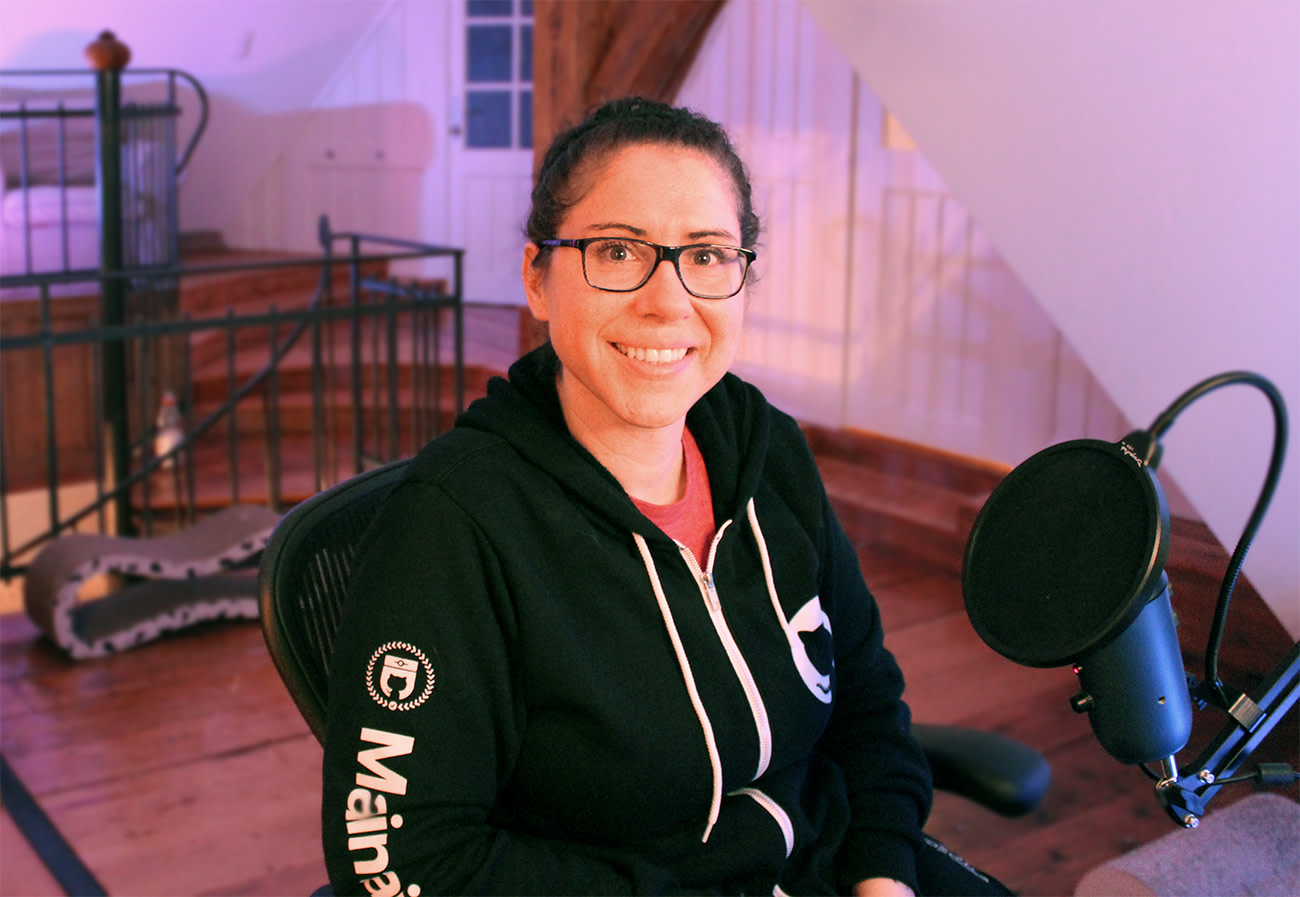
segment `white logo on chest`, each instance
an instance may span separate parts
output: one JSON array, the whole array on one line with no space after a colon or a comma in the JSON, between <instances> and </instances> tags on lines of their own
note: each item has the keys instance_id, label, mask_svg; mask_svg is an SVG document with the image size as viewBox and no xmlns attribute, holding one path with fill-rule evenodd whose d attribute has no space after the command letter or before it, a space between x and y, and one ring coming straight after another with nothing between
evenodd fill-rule
<instances>
[{"instance_id":1,"label":"white logo on chest","mask_svg":"<svg viewBox=\"0 0 1300 897\"><path fill-rule=\"evenodd\" d=\"M833 665L833 656L831 640L831 625L829 619L822 609L818 595L814 597L795 614L786 627L786 633L795 666L808 689L822 703L830 703L832 698L830 671ZM814 655L827 670L824 674L814 660Z\"/></svg>"}]
</instances>

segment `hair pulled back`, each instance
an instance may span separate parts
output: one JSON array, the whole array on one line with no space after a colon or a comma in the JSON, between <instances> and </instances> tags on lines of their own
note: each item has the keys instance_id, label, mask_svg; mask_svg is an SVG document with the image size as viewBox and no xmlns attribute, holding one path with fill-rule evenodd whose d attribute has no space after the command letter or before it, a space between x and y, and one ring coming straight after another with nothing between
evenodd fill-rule
<instances>
[{"instance_id":1,"label":"hair pulled back","mask_svg":"<svg viewBox=\"0 0 1300 897\"><path fill-rule=\"evenodd\" d=\"M627 146L642 144L662 144L699 150L713 158L732 179L737 199L741 246L753 249L761 227L752 202L752 190L747 170L723 128L711 119L687 109L640 97L627 97L605 103L591 112L583 122L558 134L544 155L531 196L531 208L525 229L527 238L534 243L557 237L557 231L567 210L581 199L575 188L575 179L583 168ZM544 250L534 261L538 264L547 254Z\"/></svg>"}]
</instances>

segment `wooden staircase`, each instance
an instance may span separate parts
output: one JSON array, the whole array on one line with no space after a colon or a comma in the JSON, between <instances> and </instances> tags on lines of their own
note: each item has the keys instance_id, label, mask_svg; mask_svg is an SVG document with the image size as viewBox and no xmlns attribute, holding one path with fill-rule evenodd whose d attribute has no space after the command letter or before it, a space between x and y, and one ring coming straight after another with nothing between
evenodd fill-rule
<instances>
[{"instance_id":1,"label":"wooden staircase","mask_svg":"<svg viewBox=\"0 0 1300 897\"><path fill-rule=\"evenodd\" d=\"M831 501L846 530L858 534L859 548L881 549L958 573L967 536L985 500L1007 471L1002 467L865 432L805 426L804 430L815 455Z\"/></svg>"},{"instance_id":2,"label":"wooden staircase","mask_svg":"<svg viewBox=\"0 0 1300 897\"><path fill-rule=\"evenodd\" d=\"M184 465L155 473L135 494L135 505L161 521L175 514L178 505L191 501L198 512L219 508L234 501L288 507L355 469L352 331L346 318L334 318L320 326L319 336L305 332L281 360L270 382L244 397L232 415L218 422L195 441L193 484ZM395 394L397 411L391 422L406 455L424 441L414 433L449 430L455 415L454 337L451 311L439 312L442 329L435 340L426 333L418 345L405 321L397 330L395 347L389 347L382 321L365 317L359 345L365 360L357 369L362 398L362 429L370 439L385 440L391 431L386 399ZM320 266L303 265L198 274L187 277L179 290L180 313L196 321L290 313L306 309L317 294ZM272 346L282 344L297 323L288 319L272 325L195 332L184 346L191 375L184 402L187 427L205 419L271 360ZM464 403L484 394L489 377L503 372L518 353L521 310L513 307L477 307L464 309ZM186 260L193 266L290 261L284 255L219 252ZM332 273L336 305L347 300L348 270L340 263ZM367 263L364 276L381 280L387 275L383 264ZM425 420L412 411L417 396L422 396ZM428 419L432 395L437 397L435 419ZM328 470L322 478L316 475L321 460ZM323 425L329 435L322 442L316 438Z\"/></svg>"},{"instance_id":3,"label":"wooden staircase","mask_svg":"<svg viewBox=\"0 0 1300 897\"><path fill-rule=\"evenodd\" d=\"M1006 472L1001 468L869 434L808 426L804 430L818 459L831 498L847 529L866 536L865 543L958 571L965 538L985 498ZM278 459L284 480L282 500L288 504L316 491L310 475L315 414L312 399L313 384L324 374L332 382L325 396L325 413L345 417L354 403L350 383L341 370L351 350L348 334L340 327L329 338L325 353L340 370L323 372L313 363L311 343L304 339L283 359L277 377L279 392L273 415L263 402L245 402L233 420L239 439L240 501L265 502L267 493L264 439L273 425L282 443ZM195 317L262 314L273 308L283 311L305 307L315 293L317 276L315 269L297 268L234 274L202 275L184 286L182 308ZM465 403L485 393L488 378L501 374L536 335L525 308L473 307L465 309ZM194 337L190 349L194 372L194 418L199 418L226 398L233 383L240 383L263 367L269 356L269 332L241 333L231 346L215 334ZM195 446L201 507L216 507L230 490L222 475L229 449L229 428L221 425ZM409 345L399 340L396 390L403 408L408 406L412 389ZM383 372L364 368L360 376L363 394L389 386ZM449 400L453 377L449 366L442 369L440 388ZM443 359L452 359L451 329L445 331L441 347ZM174 473L154 478L166 488L174 488ZM348 455L349 429L335 449ZM404 437L409 427L403 414L398 426ZM444 411L443 429L451 426L451 414Z\"/></svg>"}]
</instances>

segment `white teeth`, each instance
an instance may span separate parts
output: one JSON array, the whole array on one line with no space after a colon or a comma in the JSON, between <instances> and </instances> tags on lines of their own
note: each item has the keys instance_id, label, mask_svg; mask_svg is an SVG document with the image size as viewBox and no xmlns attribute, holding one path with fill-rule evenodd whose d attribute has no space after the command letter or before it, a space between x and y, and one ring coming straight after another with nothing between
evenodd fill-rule
<instances>
[{"instance_id":1,"label":"white teeth","mask_svg":"<svg viewBox=\"0 0 1300 897\"><path fill-rule=\"evenodd\" d=\"M688 348L662 349L631 347L615 343L616 348L625 355L636 360L653 364L664 364L673 363L682 359L688 352Z\"/></svg>"}]
</instances>

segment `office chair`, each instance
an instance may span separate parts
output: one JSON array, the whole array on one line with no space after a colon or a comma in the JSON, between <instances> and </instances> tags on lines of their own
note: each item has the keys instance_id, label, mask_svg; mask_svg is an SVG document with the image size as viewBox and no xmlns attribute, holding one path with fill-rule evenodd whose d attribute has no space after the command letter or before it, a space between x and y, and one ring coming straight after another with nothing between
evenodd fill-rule
<instances>
[{"instance_id":1,"label":"office chair","mask_svg":"<svg viewBox=\"0 0 1300 897\"><path fill-rule=\"evenodd\" d=\"M262 628L271 657L290 694L314 735L324 742L330 658L349 578L354 551L365 529L407 466L404 459L357 475L306 500L287 513L275 529L265 549L259 569L259 598ZM1050 782L1050 768L1044 756L1026 745L1000 735L964 727L916 724L912 730L930 762L936 788L958 794L1007 817L1026 815L1039 804Z\"/></svg>"}]
</instances>

